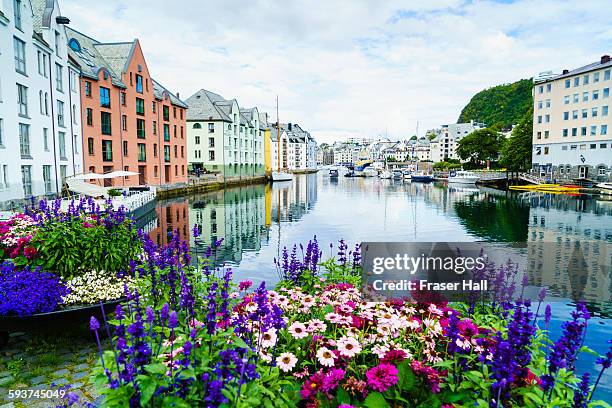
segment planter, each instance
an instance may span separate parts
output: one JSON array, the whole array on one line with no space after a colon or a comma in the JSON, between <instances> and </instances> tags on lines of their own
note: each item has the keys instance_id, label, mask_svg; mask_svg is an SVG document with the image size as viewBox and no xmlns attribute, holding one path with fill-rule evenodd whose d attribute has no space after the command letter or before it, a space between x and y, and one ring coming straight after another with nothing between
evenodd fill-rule
<instances>
[{"instance_id":1,"label":"planter","mask_svg":"<svg viewBox=\"0 0 612 408\"><path fill-rule=\"evenodd\" d=\"M41 313L23 317L15 316L0 316L0 347L5 346L8 341L10 332L32 332L57 331L72 327L76 325L88 323L91 316L95 316L99 321L103 321L101 304L91 304L93 305L73 306L51 312ZM116 305L125 300L124 297L116 300L106 302L102 304L105 315L114 312Z\"/></svg>"}]
</instances>

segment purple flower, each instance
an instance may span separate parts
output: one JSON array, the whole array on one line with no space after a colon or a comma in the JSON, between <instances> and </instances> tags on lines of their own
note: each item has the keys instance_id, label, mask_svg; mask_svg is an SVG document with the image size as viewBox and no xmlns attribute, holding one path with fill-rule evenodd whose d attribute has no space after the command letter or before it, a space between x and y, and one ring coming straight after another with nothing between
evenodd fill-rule
<instances>
[{"instance_id":1,"label":"purple flower","mask_svg":"<svg viewBox=\"0 0 612 408\"><path fill-rule=\"evenodd\" d=\"M94 331L99 329L100 327L100 325L97 319L93 316L91 316L90 321L90 330Z\"/></svg>"},{"instance_id":2,"label":"purple flower","mask_svg":"<svg viewBox=\"0 0 612 408\"><path fill-rule=\"evenodd\" d=\"M590 391L589 380L589 373L585 372L582 376L577 390L575 390L573 400L573 408L587 408L588 396Z\"/></svg>"},{"instance_id":3,"label":"purple flower","mask_svg":"<svg viewBox=\"0 0 612 408\"><path fill-rule=\"evenodd\" d=\"M168 323L168 328L173 329L177 327L178 325L178 316L176 312L177 311L172 311L169 316Z\"/></svg>"}]
</instances>

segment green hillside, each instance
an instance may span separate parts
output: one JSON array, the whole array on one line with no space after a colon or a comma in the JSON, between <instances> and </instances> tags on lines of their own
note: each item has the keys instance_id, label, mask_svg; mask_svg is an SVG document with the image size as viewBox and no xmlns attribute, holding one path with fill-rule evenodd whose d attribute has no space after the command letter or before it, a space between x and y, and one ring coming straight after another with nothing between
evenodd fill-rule
<instances>
[{"instance_id":1,"label":"green hillside","mask_svg":"<svg viewBox=\"0 0 612 408\"><path fill-rule=\"evenodd\" d=\"M499 85L479 92L471 98L469 102L463 109L458 119L458 123L468 122L472 120L485 123L488 127L495 126L502 128L510 127L513 124L517 124L520 120L533 104L532 91L532 79L523 79L510 84Z\"/></svg>"}]
</instances>

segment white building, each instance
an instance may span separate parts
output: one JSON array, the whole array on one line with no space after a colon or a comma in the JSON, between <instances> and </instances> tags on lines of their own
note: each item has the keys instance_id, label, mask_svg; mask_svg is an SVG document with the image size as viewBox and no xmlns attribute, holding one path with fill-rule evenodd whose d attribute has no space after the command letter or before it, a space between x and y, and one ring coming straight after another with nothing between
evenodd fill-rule
<instances>
[{"instance_id":1,"label":"white building","mask_svg":"<svg viewBox=\"0 0 612 408\"><path fill-rule=\"evenodd\" d=\"M281 141L280 145L282 158L281 164L281 168L290 171L305 171L317 169L317 146L316 142L309 132L302 129L298 124L293 123L281 124L280 129ZM271 128L271 153L271 162L273 171L278 169L278 128L274 124Z\"/></svg>"},{"instance_id":2,"label":"white building","mask_svg":"<svg viewBox=\"0 0 612 408\"><path fill-rule=\"evenodd\" d=\"M453 159L460 160L460 159L456 152L459 141L464 137L476 130L484 128L484 124L471 121L468 123L462 123L442 125L441 129L436 131L437 135L435 138L430 141L430 154L432 162L438 162L443 161L446 159Z\"/></svg>"},{"instance_id":3,"label":"white building","mask_svg":"<svg viewBox=\"0 0 612 408\"><path fill-rule=\"evenodd\" d=\"M607 55L603 55L598 61L570 71L566 70L560 75L547 74L535 79L534 88L533 147L532 160L532 172L538 175L561 179L588 179L598 181L612 180L612 117L609 111L612 99L610 93L612 86L612 59Z\"/></svg>"},{"instance_id":4,"label":"white building","mask_svg":"<svg viewBox=\"0 0 612 408\"><path fill-rule=\"evenodd\" d=\"M187 141L188 161L191 169L221 173L225 177L234 177L263 176L265 171L264 142L264 130L260 123L260 118L257 108L241 109L235 99L228 100L215 93L202 89L186 100L188 106L187 117Z\"/></svg>"},{"instance_id":5,"label":"white building","mask_svg":"<svg viewBox=\"0 0 612 408\"><path fill-rule=\"evenodd\" d=\"M6 208L19 206L24 198L47 195L52 196L62 191L64 177L82 172L82 140L80 122L80 91L78 78L79 68L76 62L68 57L66 32L63 26L70 21L61 15L57 2L44 0L0 0L0 93L0 206Z\"/></svg>"}]
</instances>

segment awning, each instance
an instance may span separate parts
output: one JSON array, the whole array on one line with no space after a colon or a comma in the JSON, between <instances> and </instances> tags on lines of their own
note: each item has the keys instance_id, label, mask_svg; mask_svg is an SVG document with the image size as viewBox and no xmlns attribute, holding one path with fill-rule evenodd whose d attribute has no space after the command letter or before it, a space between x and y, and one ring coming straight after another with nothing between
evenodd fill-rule
<instances>
[{"instance_id":1,"label":"awning","mask_svg":"<svg viewBox=\"0 0 612 408\"><path fill-rule=\"evenodd\" d=\"M82 174L77 175L69 177L70 179L79 180L105 179L115 178L120 177L135 176L140 174L137 172L118 170L120 171L115 171L103 174L93 173L93 172Z\"/></svg>"}]
</instances>

